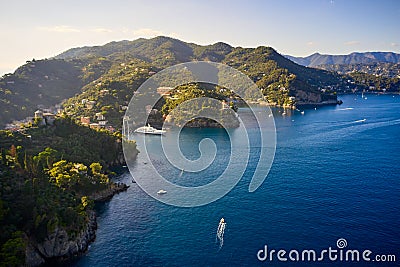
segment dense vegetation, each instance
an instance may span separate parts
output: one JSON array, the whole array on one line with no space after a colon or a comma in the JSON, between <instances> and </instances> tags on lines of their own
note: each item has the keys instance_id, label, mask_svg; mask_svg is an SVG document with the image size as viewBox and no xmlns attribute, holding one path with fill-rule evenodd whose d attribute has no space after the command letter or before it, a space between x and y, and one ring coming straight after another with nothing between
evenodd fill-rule
<instances>
[{"instance_id":1,"label":"dense vegetation","mask_svg":"<svg viewBox=\"0 0 400 267\"><path fill-rule=\"evenodd\" d=\"M83 87L81 94L67 100L64 104L65 112L71 115L74 119L78 119L83 116L90 117L91 121L95 121L95 113L101 113L109 123L115 127L120 128L122 124L122 119L126 108L135 90L148 78L154 69L149 64L137 59L127 58L123 59L128 61L125 63L114 63L106 73L94 82L90 83ZM95 101L95 104L88 109L85 101Z\"/></svg>"},{"instance_id":2,"label":"dense vegetation","mask_svg":"<svg viewBox=\"0 0 400 267\"><path fill-rule=\"evenodd\" d=\"M0 228L0 266L19 266L24 264L25 254L25 247L29 241L40 242L56 229L64 228L72 239L78 234L88 221L88 212L93 208L92 194L109 188L112 184L109 180L110 168L112 164L116 164L115 159L120 158L121 150L121 141L118 135L111 135L106 132L99 132L92 129L74 124L70 118L58 118L52 126L31 127L19 132L0 131Z\"/></svg>"},{"instance_id":3,"label":"dense vegetation","mask_svg":"<svg viewBox=\"0 0 400 267\"><path fill-rule=\"evenodd\" d=\"M353 81L354 83L353 87L360 89L358 90L376 91L380 92L384 91L389 92L400 92L400 78L398 77L392 78L384 76L379 76L371 74L359 72L353 72L346 75L349 79Z\"/></svg>"},{"instance_id":4,"label":"dense vegetation","mask_svg":"<svg viewBox=\"0 0 400 267\"><path fill-rule=\"evenodd\" d=\"M313 67L337 73L343 76L344 80L348 81L340 88L339 92L350 92L353 90L364 90L382 92L382 91L393 92L400 92L400 85L399 81L400 77L400 54L396 54L391 52L366 52L364 53L352 53L348 55L321 55L317 53L304 58L286 57L297 63L306 66L313 66Z\"/></svg>"},{"instance_id":5,"label":"dense vegetation","mask_svg":"<svg viewBox=\"0 0 400 267\"><path fill-rule=\"evenodd\" d=\"M55 120L53 125L41 125L37 120L17 132L0 131L0 266L16 266L24 264L25 245L32 240L39 242L57 228L64 228L72 238L84 227L93 204L91 197L94 193L112 187L109 177L113 166L123 163L121 136L118 132L113 134L105 130L94 130L75 123L82 117L89 117L91 121L99 121L98 116L119 130L130 99L141 84L152 75L165 68L183 62L204 60L224 63L237 69L250 77L258 85L268 102L283 106L292 106L300 102L335 100L337 92L348 90L363 90L400 92L400 78L391 72L396 65L389 63L384 65L366 60L375 71L365 71L365 65L343 66L336 65L326 70L305 67L292 62L269 47L250 48L232 47L224 43L202 46L166 37L157 37L152 39L140 39L133 41L112 42L103 46L77 48L71 49L52 59L28 61L13 73L4 75L0 80L0 125L32 115L36 109L53 106L63 102L64 115ZM156 120L164 118L178 105L187 100L203 96L225 101L235 111L235 102L240 100L229 89L205 84L185 84L173 89L169 97L162 98L157 105ZM249 91L244 97L257 101L259 96ZM179 124L187 114L175 114L175 122ZM390 60L397 55L373 54L376 59L383 56ZM214 113L223 116L227 109L216 107ZM199 110L211 109L211 103L203 103ZM349 60L354 63L363 55L355 54ZM315 60L322 55L313 55ZM339 75L336 71L342 71L344 75Z\"/></svg>"},{"instance_id":6,"label":"dense vegetation","mask_svg":"<svg viewBox=\"0 0 400 267\"><path fill-rule=\"evenodd\" d=\"M175 39L164 37L157 37L149 40L141 39L133 41L112 42L103 46L70 49L56 58L67 60L82 60L88 57L93 58L97 57L112 62L111 66L102 76L83 87L82 93L66 101L64 105L66 112L76 119L85 116L96 122L96 113L101 113L109 123L118 128L122 126L122 117L130 99L141 83L155 73L164 68L175 64L188 61L207 60L224 63L236 68L249 76L262 90L268 101L276 104L289 106L295 104L288 96L295 96L298 90L313 92L318 95L323 93L319 89L329 87L324 94L328 96L345 83L340 76L326 71L303 67L296 64L279 55L274 49L266 47L252 48L234 48L222 42L207 46L202 46L186 43ZM86 101L95 101L94 106L87 107ZM333 94L331 98L337 98Z\"/></svg>"},{"instance_id":7,"label":"dense vegetation","mask_svg":"<svg viewBox=\"0 0 400 267\"><path fill-rule=\"evenodd\" d=\"M40 106L47 107L60 103L64 99L72 96L79 91L83 83L78 77L81 75L80 65L78 61L50 60L33 60L28 62L16 70L14 74L6 74L0 80L0 106L1 110L0 117L0 124L2 125L13 120L22 119L28 116L33 116L33 112Z\"/></svg>"},{"instance_id":8,"label":"dense vegetation","mask_svg":"<svg viewBox=\"0 0 400 267\"><path fill-rule=\"evenodd\" d=\"M130 99L141 83L155 73L167 67L183 62L204 60L224 63L234 67L246 74L259 86L269 102L284 106L291 106L300 103L312 103L316 101L335 100L336 94L348 90L369 88L371 83L363 81L371 78L362 79L340 75L335 72L301 66L282 56L270 47L247 48L235 47L220 42L212 45L202 46L166 37L158 37L150 39L139 39L132 41L112 42L102 46L73 48L50 60L31 61L21 67L13 74L5 75L0 81L0 108L5 111L0 114L0 125L15 119L22 119L33 114L39 104L45 107L59 103L65 99L64 107L69 115L76 119L89 116L92 122L96 122L96 114L101 113L109 124L117 128L121 127L123 115ZM389 61L397 60L397 55L389 53L355 54L340 58L344 63L362 61L372 57L376 61L384 60ZM384 86L390 91L400 91L395 80L384 79L380 82L374 81L373 90L378 90ZM324 56L316 54L306 60L315 60ZM95 101L93 105L87 106L86 101ZM324 63L329 63L327 58Z\"/></svg>"},{"instance_id":9,"label":"dense vegetation","mask_svg":"<svg viewBox=\"0 0 400 267\"><path fill-rule=\"evenodd\" d=\"M157 37L152 39L140 39L133 41L112 42L103 46L77 48L71 49L61 54L54 59L30 61L19 69L13 74L8 74L0 79L0 108L5 111L0 114L0 124L2 125L13 120L32 116L38 106L47 107L55 105L75 95L75 97L67 102L65 107L69 108L71 116L92 116L99 111L109 115L109 122L115 127L120 125L122 111L121 106L126 106L133 93L141 83L153 73L170 66L183 62L205 60L224 63L237 67L247 74L263 88L265 94L271 102L283 104L288 102L288 95L294 95L297 90L316 90L327 85L338 86L342 83L340 77L329 72L302 67L284 58L271 48L264 47L243 49L239 47L235 48L221 42L212 45L202 46L166 37ZM95 107L91 110L82 109L82 99L98 100ZM108 90L110 94L105 96L104 90Z\"/></svg>"},{"instance_id":10,"label":"dense vegetation","mask_svg":"<svg viewBox=\"0 0 400 267\"><path fill-rule=\"evenodd\" d=\"M318 68L330 71L334 71L340 74L350 74L356 72L364 73L373 75L378 76L382 76L390 78L400 78L400 63L386 63L378 62L371 64L337 64L329 65L331 64L323 65L319 65Z\"/></svg>"},{"instance_id":11,"label":"dense vegetation","mask_svg":"<svg viewBox=\"0 0 400 267\"><path fill-rule=\"evenodd\" d=\"M309 68L298 65L285 58L279 54L273 49L268 47L259 47L255 49L251 48L237 48L225 58L223 62L239 70L249 76L259 87L270 103L289 106L295 104L290 100L289 96L296 96L298 91L314 92L320 94L319 89L324 87L339 88L343 82L338 75L335 75L326 71Z\"/></svg>"},{"instance_id":12,"label":"dense vegetation","mask_svg":"<svg viewBox=\"0 0 400 267\"><path fill-rule=\"evenodd\" d=\"M213 121L202 118L202 122L200 123L198 118L204 117L208 117L212 114L219 121L224 123L225 127L233 128L239 126L239 120L229 112L229 107L236 112L238 110L236 103L241 100L230 90L214 85L202 83L191 83L189 84L179 86L170 92L170 97L166 98L161 109L161 113L165 116L169 115L170 121L177 125L183 125L189 121L187 126L196 125L203 127L208 127L215 124ZM179 105L188 100L199 98L201 97L214 99L218 100L225 105L211 101L211 99L205 99L202 101L196 101L188 102L178 110L174 109ZM188 120L191 118L197 118L197 119Z\"/></svg>"}]
</instances>

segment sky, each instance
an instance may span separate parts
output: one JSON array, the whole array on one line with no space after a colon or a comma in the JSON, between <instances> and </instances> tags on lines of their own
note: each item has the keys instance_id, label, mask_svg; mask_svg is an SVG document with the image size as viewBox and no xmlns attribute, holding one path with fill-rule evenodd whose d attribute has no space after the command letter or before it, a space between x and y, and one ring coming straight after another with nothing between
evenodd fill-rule
<instances>
[{"instance_id":1,"label":"sky","mask_svg":"<svg viewBox=\"0 0 400 267\"><path fill-rule=\"evenodd\" d=\"M323 54L347 54L352 52L379 51L391 51L400 54L400 0L267 0L261 1L195 0L148 0L144 1L128 0L64 1L32 0L0 0L0 75L12 72L27 60L50 58L70 48L83 46L102 45L112 41L133 40L141 37L150 38L160 35L173 37L183 41L206 45L221 41L231 45L244 47L271 46L281 53L296 56L306 56L316 52Z\"/></svg>"}]
</instances>

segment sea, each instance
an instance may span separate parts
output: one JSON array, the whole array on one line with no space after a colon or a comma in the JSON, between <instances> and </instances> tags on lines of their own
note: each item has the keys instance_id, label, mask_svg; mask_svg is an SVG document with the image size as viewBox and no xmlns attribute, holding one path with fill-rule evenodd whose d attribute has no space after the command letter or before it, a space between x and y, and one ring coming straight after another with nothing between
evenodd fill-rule
<instances>
[{"instance_id":1,"label":"sea","mask_svg":"<svg viewBox=\"0 0 400 267\"><path fill-rule=\"evenodd\" d=\"M400 266L400 95L352 95L340 95L343 105L320 107L297 111L273 108L277 140L275 157L268 175L260 187L251 194L248 189L257 161L259 149L252 149L246 171L236 186L225 196L207 205L188 208L171 206L158 201L144 192L131 176L146 178L146 165L151 164L171 181L186 186L199 186L210 182L227 168L230 150L229 137L224 129L186 129L181 132L180 143L183 155L193 159L200 155L198 144L203 138L213 138L217 147L216 162L200 174L185 172L168 165L165 158L161 157L162 148L157 140L161 136L152 136L154 145L148 150L153 158L149 163L142 148L133 168L115 179L130 185L129 189L115 196L108 202L97 205L98 227L96 240L91 244L86 254L71 262L73 266L297 266ZM222 244L216 234L221 217L226 221ZM359 260L354 259L345 257L349 250L359 252ZM239 110L239 115L246 119L246 108ZM310 250L316 251L316 257L308 256ZM257 147L257 140L252 140L251 146ZM133 138L145 138L139 135Z\"/></svg>"}]
</instances>

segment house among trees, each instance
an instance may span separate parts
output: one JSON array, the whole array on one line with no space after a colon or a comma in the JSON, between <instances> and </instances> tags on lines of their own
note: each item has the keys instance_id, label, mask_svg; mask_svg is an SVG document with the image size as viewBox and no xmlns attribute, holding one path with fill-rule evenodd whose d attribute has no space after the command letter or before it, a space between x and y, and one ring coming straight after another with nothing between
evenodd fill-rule
<instances>
[{"instance_id":1,"label":"house among trees","mask_svg":"<svg viewBox=\"0 0 400 267\"><path fill-rule=\"evenodd\" d=\"M100 127L99 123L90 123L89 126L91 129L100 129Z\"/></svg>"},{"instance_id":2,"label":"house among trees","mask_svg":"<svg viewBox=\"0 0 400 267\"><path fill-rule=\"evenodd\" d=\"M161 95L162 96L170 96L170 92L174 89L171 87L158 87L157 89L157 93Z\"/></svg>"},{"instance_id":3,"label":"house among trees","mask_svg":"<svg viewBox=\"0 0 400 267\"><path fill-rule=\"evenodd\" d=\"M229 109L230 109L229 105L228 104L224 99L221 103L221 108L222 110Z\"/></svg>"},{"instance_id":4,"label":"house among trees","mask_svg":"<svg viewBox=\"0 0 400 267\"><path fill-rule=\"evenodd\" d=\"M104 120L100 120L102 121L98 121L99 126L101 127L105 127L108 121Z\"/></svg>"},{"instance_id":5,"label":"house among trees","mask_svg":"<svg viewBox=\"0 0 400 267\"><path fill-rule=\"evenodd\" d=\"M95 114L96 118L98 121L101 121L105 120L105 116L100 112L99 112Z\"/></svg>"},{"instance_id":6,"label":"house among trees","mask_svg":"<svg viewBox=\"0 0 400 267\"><path fill-rule=\"evenodd\" d=\"M43 117L46 124L47 125L53 125L56 115L52 113L43 113Z\"/></svg>"},{"instance_id":7,"label":"house among trees","mask_svg":"<svg viewBox=\"0 0 400 267\"><path fill-rule=\"evenodd\" d=\"M38 110L34 112L34 117L35 119L42 118L43 118L43 111L39 110Z\"/></svg>"},{"instance_id":8,"label":"house among trees","mask_svg":"<svg viewBox=\"0 0 400 267\"><path fill-rule=\"evenodd\" d=\"M88 109L92 109L96 103L96 101L87 101L86 104L86 108Z\"/></svg>"},{"instance_id":9,"label":"house among trees","mask_svg":"<svg viewBox=\"0 0 400 267\"><path fill-rule=\"evenodd\" d=\"M103 90L100 90L100 95L103 96L108 95L109 94L109 90L105 89L101 89Z\"/></svg>"},{"instance_id":10,"label":"house among trees","mask_svg":"<svg viewBox=\"0 0 400 267\"><path fill-rule=\"evenodd\" d=\"M80 122L82 122L80 123L84 125L88 125L92 122L90 122L90 117L81 117Z\"/></svg>"},{"instance_id":11,"label":"house among trees","mask_svg":"<svg viewBox=\"0 0 400 267\"><path fill-rule=\"evenodd\" d=\"M45 112L45 114L42 110L38 110L34 112L34 119L38 121L39 121L39 125L52 125L55 119L55 114L49 112Z\"/></svg>"}]
</instances>

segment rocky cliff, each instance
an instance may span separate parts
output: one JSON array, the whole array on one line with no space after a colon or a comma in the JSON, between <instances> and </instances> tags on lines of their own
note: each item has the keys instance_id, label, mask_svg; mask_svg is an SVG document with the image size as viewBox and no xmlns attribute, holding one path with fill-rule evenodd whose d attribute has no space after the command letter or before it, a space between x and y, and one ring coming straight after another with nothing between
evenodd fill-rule
<instances>
[{"instance_id":1,"label":"rocky cliff","mask_svg":"<svg viewBox=\"0 0 400 267\"><path fill-rule=\"evenodd\" d=\"M193 120L192 120L186 124L185 123L185 127L194 128L223 128L223 126L219 123L211 119L202 118L198 118ZM225 120L224 122L224 126L228 128L236 128L240 126L240 124L239 120L235 118L236 119Z\"/></svg>"},{"instance_id":2,"label":"rocky cliff","mask_svg":"<svg viewBox=\"0 0 400 267\"><path fill-rule=\"evenodd\" d=\"M87 250L88 246L95 238L95 231L97 228L96 216L94 211L90 211L88 214L88 222L82 231L73 240L63 228L56 228L53 233L47 236L43 242L37 243L32 240L28 240L25 256L26 256L26 266L38 266L51 261L66 259L82 254Z\"/></svg>"},{"instance_id":3,"label":"rocky cliff","mask_svg":"<svg viewBox=\"0 0 400 267\"><path fill-rule=\"evenodd\" d=\"M86 225L76 237L72 238L64 228L57 228L41 242L39 243L27 237L27 244L25 252L25 262L27 266L39 266L44 264L55 263L78 256L86 252L90 243L94 241L96 236L95 232L97 228L96 215L94 211L89 211ZM127 190L128 186L122 183L113 183L109 188L93 194L89 198L95 201L104 201L108 200L118 193Z\"/></svg>"},{"instance_id":4,"label":"rocky cliff","mask_svg":"<svg viewBox=\"0 0 400 267\"><path fill-rule=\"evenodd\" d=\"M110 187L104 190L97 192L96 192L91 195L90 194L90 199L94 200L95 201L106 201L110 199L116 194L127 190L129 187L128 185L121 183L112 183Z\"/></svg>"},{"instance_id":5,"label":"rocky cliff","mask_svg":"<svg viewBox=\"0 0 400 267\"><path fill-rule=\"evenodd\" d=\"M336 95L322 95L321 93L317 92L312 92L308 91L298 90L296 93L295 100L296 98L295 107L315 106L330 105L342 104L342 101L338 100Z\"/></svg>"}]
</instances>

